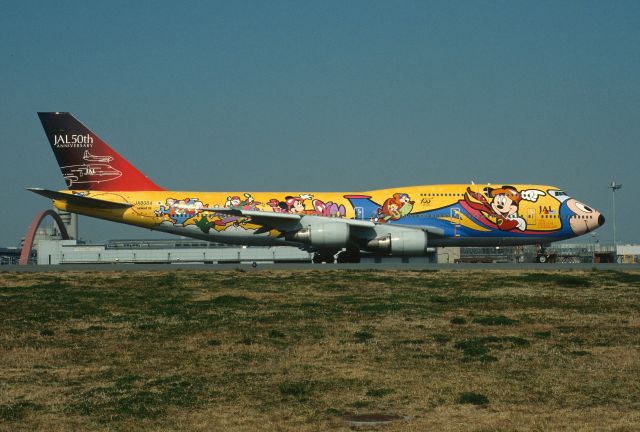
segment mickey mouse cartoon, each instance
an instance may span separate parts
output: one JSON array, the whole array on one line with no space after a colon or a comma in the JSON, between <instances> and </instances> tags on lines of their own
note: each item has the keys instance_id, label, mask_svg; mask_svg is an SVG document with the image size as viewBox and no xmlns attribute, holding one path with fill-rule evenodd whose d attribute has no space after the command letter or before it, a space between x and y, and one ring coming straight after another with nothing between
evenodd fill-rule
<instances>
[{"instance_id":1,"label":"mickey mouse cartoon","mask_svg":"<svg viewBox=\"0 0 640 432\"><path fill-rule=\"evenodd\" d=\"M513 186L505 185L496 189L488 187L484 189L485 194L493 198L490 204L483 195L472 191L469 187L465 196L465 201L473 208L494 217L497 228L503 231L511 231L516 229L522 231L526 230L526 221L518 215L519 205L523 199L527 201L536 202L539 196L545 195L545 193L534 189L519 191ZM473 202L468 199L469 195L481 202Z\"/></svg>"}]
</instances>

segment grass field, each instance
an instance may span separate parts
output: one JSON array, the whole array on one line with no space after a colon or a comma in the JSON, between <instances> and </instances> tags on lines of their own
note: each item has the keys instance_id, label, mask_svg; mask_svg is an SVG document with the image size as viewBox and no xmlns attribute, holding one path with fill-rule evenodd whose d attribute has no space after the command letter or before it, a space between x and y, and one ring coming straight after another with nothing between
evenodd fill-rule
<instances>
[{"instance_id":1,"label":"grass field","mask_svg":"<svg viewBox=\"0 0 640 432\"><path fill-rule=\"evenodd\" d=\"M640 272L417 271L413 272L338 271L180 272L160 273L116 272L80 273L0 274L0 430L267 430L288 431L345 430L538 430L640 430ZM385 414L402 416L406 419L386 426L353 426L344 419L353 414Z\"/></svg>"}]
</instances>

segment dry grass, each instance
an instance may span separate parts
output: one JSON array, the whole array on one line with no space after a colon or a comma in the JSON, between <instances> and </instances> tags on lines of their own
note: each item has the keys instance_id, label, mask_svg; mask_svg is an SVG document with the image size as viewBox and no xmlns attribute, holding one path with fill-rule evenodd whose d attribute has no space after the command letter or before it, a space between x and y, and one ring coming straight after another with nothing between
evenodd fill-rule
<instances>
[{"instance_id":1,"label":"dry grass","mask_svg":"<svg viewBox=\"0 0 640 432\"><path fill-rule=\"evenodd\" d=\"M447 272L298 271L294 272L178 272L166 273L120 273L0 274L0 430L277 430L282 431L353 430L342 418L349 414L398 414L409 419L378 429L391 430L603 430L630 431L640 429L640 272L519 272L515 271Z\"/></svg>"}]
</instances>

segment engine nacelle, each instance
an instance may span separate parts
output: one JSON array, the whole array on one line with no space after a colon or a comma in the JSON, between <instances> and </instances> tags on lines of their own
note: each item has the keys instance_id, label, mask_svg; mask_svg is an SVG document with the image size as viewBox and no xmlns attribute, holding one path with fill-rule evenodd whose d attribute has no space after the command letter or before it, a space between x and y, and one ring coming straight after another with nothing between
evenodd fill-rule
<instances>
[{"instance_id":1,"label":"engine nacelle","mask_svg":"<svg viewBox=\"0 0 640 432\"><path fill-rule=\"evenodd\" d=\"M367 243L367 248L375 252L387 254L394 256L424 256L427 250L428 242L427 233L419 230L411 230L398 228L372 240Z\"/></svg>"},{"instance_id":2,"label":"engine nacelle","mask_svg":"<svg viewBox=\"0 0 640 432\"><path fill-rule=\"evenodd\" d=\"M340 249L346 247L349 240L350 234L349 226L345 223L331 222L315 222L308 225L307 228L302 228L291 236L291 240L307 243L318 249Z\"/></svg>"}]
</instances>

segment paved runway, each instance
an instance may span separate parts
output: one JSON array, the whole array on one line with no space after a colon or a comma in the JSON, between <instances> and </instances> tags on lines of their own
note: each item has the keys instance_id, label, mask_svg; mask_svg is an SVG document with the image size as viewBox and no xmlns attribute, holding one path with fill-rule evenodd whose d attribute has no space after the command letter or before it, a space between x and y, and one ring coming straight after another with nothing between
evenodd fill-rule
<instances>
[{"instance_id":1,"label":"paved runway","mask_svg":"<svg viewBox=\"0 0 640 432\"><path fill-rule=\"evenodd\" d=\"M427 270L468 271L501 270L553 271L564 270L593 270L640 271L640 266L631 264L576 264L558 263L554 264L522 263L476 264L435 264L421 263L417 264L395 263L328 264L311 264L307 263L281 264L258 264L255 268L250 264L239 264L85 264L63 265L34 265L24 266L12 265L0 266L0 272L28 272L101 271L107 272L118 271L171 271L175 270L190 271L234 271L238 270L253 271L276 270L289 270L293 271L306 270L328 271L333 270L377 270L412 271Z\"/></svg>"}]
</instances>

